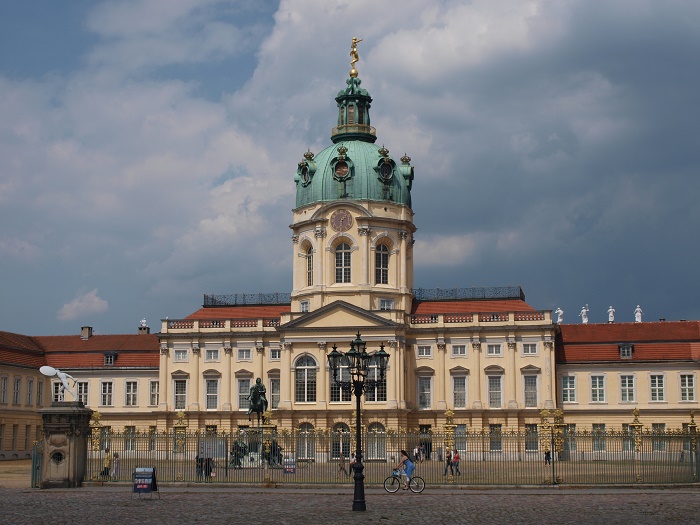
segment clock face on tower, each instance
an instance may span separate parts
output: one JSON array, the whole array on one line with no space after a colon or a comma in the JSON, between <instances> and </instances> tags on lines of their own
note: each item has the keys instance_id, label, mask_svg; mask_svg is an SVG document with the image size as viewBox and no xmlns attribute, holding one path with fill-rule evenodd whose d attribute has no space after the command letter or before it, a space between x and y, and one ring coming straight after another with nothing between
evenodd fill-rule
<instances>
[{"instance_id":1,"label":"clock face on tower","mask_svg":"<svg viewBox=\"0 0 700 525\"><path fill-rule=\"evenodd\" d=\"M353 224L353 220L352 216L348 210L341 209L336 211L331 215L330 222L332 229L339 232L343 232L349 230Z\"/></svg>"}]
</instances>

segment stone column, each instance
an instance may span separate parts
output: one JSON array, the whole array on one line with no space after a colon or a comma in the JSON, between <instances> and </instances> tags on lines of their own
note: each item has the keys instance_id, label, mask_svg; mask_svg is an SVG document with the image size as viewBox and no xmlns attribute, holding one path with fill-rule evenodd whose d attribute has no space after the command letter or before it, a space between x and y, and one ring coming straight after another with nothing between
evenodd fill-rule
<instances>
[{"instance_id":1,"label":"stone column","mask_svg":"<svg viewBox=\"0 0 700 525\"><path fill-rule=\"evenodd\" d=\"M508 385L504 385L506 389L507 408L512 410L513 409L518 410L517 393L517 380L519 375L519 371L516 367L516 344L515 340L508 340L507 345L510 361L510 371L511 377L508 379L508 369L506 369L506 376L504 380ZM524 405L524 398L523 400L523 407Z\"/></svg>"},{"instance_id":2,"label":"stone column","mask_svg":"<svg viewBox=\"0 0 700 525\"><path fill-rule=\"evenodd\" d=\"M223 348L224 354L224 363L222 381L222 411L232 411L231 386L232 381L231 377L232 363L232 347L227 345Z\"/></svg>"},{"instance_id":3,"label":"stone column","mask_svg":"<svg viewBox=\"0 0 700 525\"><path fill-rule=\"evenodd\" d=\"M389 340L388 344L391 350L390 353L390 357L388 365L390 372L388 371L386 375L387 381L387 409L394 409L398 408L398 400L399 398L397 394L399 381L398 372L399 368L398 343L396 340Z\"/></svg>"},{"instance_id":4,"label":"stone column","mask_svg":"<svg viewBox=\"0 0 700 525\"><path fill-rule=\"evenodd\" d=\"M44 445L41 488L72 488L81 486L85 476L86 471L88 444L87 440L90 427L90 419L93 411L85 407L82 402L74 401L72 402L55 402L48 408L37 411L42 415L43 423Z\"/></svg>"},{"instance_id":5,"label":"stone column","mask_svg":"<svg viewBox=\"0 0 700 525\"><path fill-rule=\"evenodd\" d=\"M326 343L325 341L323 342L319 342L318 345L320 351L319 366L319 370L317 376L317 384L320 383L319 394L317 400L318 406L320 410L326 410L328 401L330 398L330 378L327 372Z\"/></svg>"},{"instance_id":6,"label":"stone column","mask_svg":"<svg viewBox=\"0 0 700 525\"><path fill-rule=\"evenodd\" d=\"M483 406L482 401L482 396L483 394L481 385L483 372L481 365L481 343L477 341L472 343L472 351L474 355L474 360L475 366L473 378L474 378L472 391L474 394L472 405L473 409L478 410L482 409Z\"/></svg>"},{"instance_id":7,"label":"stone column","mask_svg":"<svg viewBox=\"0 0 700 525\"><path fill-rule=\"evenodd\" d=\"M449 386L447 383L449 382L449 378L446 373L447 364L446 353L446 344L443 342L437 342L437 359L436 363L437 375L437 384L441 386L441 389L436 388L436 392L438 396L436 406L436 410L443 411L447 410L447 402Z\"/></svg>"},{"instance_id":8,"label":"stone column","mask_svg":"<svg viewBox=\"0 0 700 525\"><path fill-rule=\"evenodd\" d=\"M288 343L280 342L281 359L280 382L280 398L279 410L292 410L292 387L294 380L294 373L291 366L292 343Z\"/></svg>"},{"instance_id":9,"label":"stone column","mask_svg":"<svg viewBox=\"0 0 700 525\"><path fill-rule=\"evenodd\" d=\"M193 372L190 381L190 390L188 393L188 399L192 400L189 406L189 411L199 411L201 394L200 387L200 362L201 350L198 345L193 345L192 349L193 363Z\"/></svg>"}]
</instances>

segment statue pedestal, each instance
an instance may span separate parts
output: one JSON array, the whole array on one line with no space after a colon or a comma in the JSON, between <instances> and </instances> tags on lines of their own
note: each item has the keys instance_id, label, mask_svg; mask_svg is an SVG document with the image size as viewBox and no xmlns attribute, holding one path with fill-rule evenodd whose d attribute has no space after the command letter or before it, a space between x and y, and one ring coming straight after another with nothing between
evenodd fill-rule
<instances>
[{"instance_id":1,"label":"statue pedestal","mask_svg":"<svg viewBox=\"0 0 700 525\"><path fill-rule=\"evenodd\" d=\"M50 408L43 409L38 411L42 416L43 420L44 446L41 488L71 488L80 486L85 476L88 446L89 424L93 411L84 407L83 402L54 402Z\"/></svg>"}]
</instances>

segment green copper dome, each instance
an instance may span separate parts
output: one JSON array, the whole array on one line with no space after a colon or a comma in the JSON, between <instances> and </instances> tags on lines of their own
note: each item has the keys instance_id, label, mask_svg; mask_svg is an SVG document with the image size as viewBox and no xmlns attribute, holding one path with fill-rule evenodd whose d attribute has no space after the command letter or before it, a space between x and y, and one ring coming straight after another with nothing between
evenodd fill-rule
<instances>
[{"instance_id":1,"label":"green copper dome","mask_svg":"<svg viewBox=\"0 0 700 525\"><path fill-rule=\"evenodd\" d=\"M360 87L361 79L352 77L346 80L347 88L339 92L336 98L338 106L338 126L333 128L331 140L335 143L315 155L308 150L299 164L294 179L297 186L296 208L317 202L343 200L366 200L391 202L411 206L410 192L413 179L413 169L410 163L410 157L404 155L398 163L390 156L387 148L376 146L376 130L370 125L369 110L372 99L367 91Z\"/></svg>"}]
</instances>

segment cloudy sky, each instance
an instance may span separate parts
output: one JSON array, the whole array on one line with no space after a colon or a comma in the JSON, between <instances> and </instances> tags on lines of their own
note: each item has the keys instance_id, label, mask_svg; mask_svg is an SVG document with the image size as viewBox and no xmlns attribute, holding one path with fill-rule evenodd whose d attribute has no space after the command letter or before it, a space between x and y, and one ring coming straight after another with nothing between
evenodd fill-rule
<instances>
[{"instance_id":1,"label":"cloudy sky","mask_svg":"<svg viewBox=\"0 0 700 525\"><path fill-rule=\"evenodd\" d=\"M135 0L107 1L1 0L0 17L0 329L30 335L77 334L81 325L92 325L97 333L132 333L143 316L157 332L162 318L182 318L201 307L203 293L289 292L291 287L293 176L303 152L327 147L336 116L334 96L346 85L351 37L363 38L357 69L374 100L371 117L379 138L396 158L408 152L417 171L412 195L416 226L416 286L422 288L521 285L531 306L545 311L561 306L565 322L578 322L581 306L589 304L591 322L607 322L607 307L615 306L617 321L632 321L635 306L640 303L647 319L700 319L700 108L700 3L696 1L494 0L452 1L394 0Z\"/></svg>"}]
</instances>

